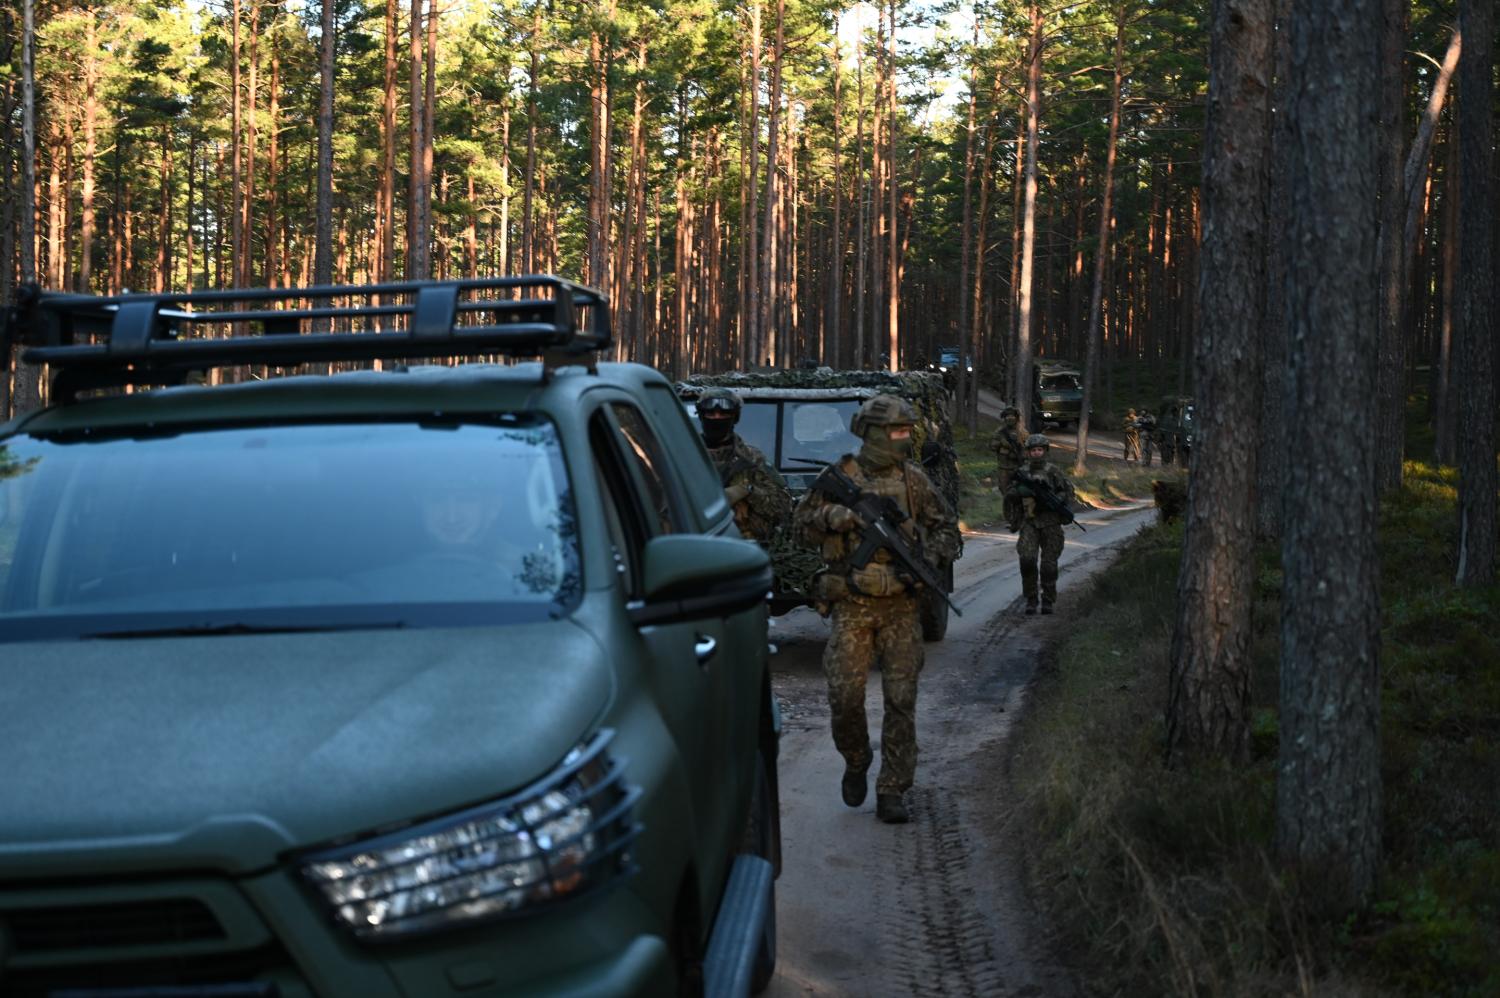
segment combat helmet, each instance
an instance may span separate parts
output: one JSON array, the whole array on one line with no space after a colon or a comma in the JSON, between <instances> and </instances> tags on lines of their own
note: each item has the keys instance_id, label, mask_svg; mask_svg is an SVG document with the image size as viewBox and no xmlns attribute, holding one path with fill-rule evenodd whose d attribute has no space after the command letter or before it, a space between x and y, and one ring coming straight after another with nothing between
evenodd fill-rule
<instances>
[{"instance_id":1,"label":"combat helmet","mask_svg":"<svg viewBox=\"0 0 1500 998\"><path fill-rule=\"evenodd\" d=\"M1026 439L1024 443L1024 447L1027 451L1035 447L1041 447L1045 450L1050 451L1050 439L1041 433L1031 433Z\"/></svg>"},{"instance_id":2,"label":"combat helmet","mask_svg":"<svg viewBox=\"0 0 1500 998\"><path fill-rule=\"evenodd\" d=\"M916 412L909 403L898 397L886 394L875 396L864 402L858 411L851 419L851 431L857 436L863 438L867 429L875 426L914 425L918 422Z\"/></svg>"},{"instance_id":3,"label":"combat helmet","mask_svg":"<svg viewBox=\"0 0 1500 998\"><path fill-rule=\"evenodd\" d=\"M1008 405L1002 409L1000 414L1002 419L1008 416L1015 415L1018 419L1020 414L1018 408L1013 405Z\"/></svg>"},{"instance_id":4,"label":"combat helmet","mask_svg":"<svg viewBox=\"0 0 1500 998\"><path fill-rule=\"evenodd\" d=\"M696 403L696 411L700 418L706 415L721 417L727 415L734 423L739 421L743 404L739 396L728 388L716 387L707 390L700 395Z\"/></svg>"}]
</instances>

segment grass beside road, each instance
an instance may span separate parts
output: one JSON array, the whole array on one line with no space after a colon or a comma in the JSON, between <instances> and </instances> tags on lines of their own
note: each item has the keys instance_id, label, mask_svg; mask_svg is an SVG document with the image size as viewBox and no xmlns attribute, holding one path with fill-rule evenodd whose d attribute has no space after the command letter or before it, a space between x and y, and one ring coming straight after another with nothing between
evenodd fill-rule
<instances>
[{"instance_id":1,"label":"grass beside road","mask_svg":"<svg viewBox=\"0 0 1500 998\"><path fill-rule=\"evenodd\" d=\"M1055 921L1061 951L1075 957L1093 993L1196 996L1325 995L1491 996L1500 993L1500 634L1500 586L1476 592L1453 587L1455 472L1408 462L1404 488L1383 502L1379 541L1382 564L1382 751L1385 859L1376 897L1360 915L1329 923L1271 857L1277 728L1276 706L1281 576L1276 551L1260 551L1254 615L1253 758L1239 770L1216 765L1178 773L1162 768L1167 662L1183 539L1181 525L1146 529L1092 585L1075 612L1077 619L1038 682L1012 765L1021 794L1019 819L1039 895Z\"/></svg>"}]
</instances>

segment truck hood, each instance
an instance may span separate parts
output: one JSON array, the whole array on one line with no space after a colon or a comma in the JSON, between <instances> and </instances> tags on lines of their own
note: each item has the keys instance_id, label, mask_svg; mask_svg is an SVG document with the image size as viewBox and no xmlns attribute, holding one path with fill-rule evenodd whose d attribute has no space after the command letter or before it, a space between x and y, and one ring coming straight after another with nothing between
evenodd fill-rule
<instances>
[{"instance_id":1,"label":"truck hood","mask_svg":"<svg viewBox=\"0 0 1500 998\"><path fill-rule=\"evenodd\" d=\"M4 732L5 764L0 770L0 877L175 868L244 872L271 866L284 851L397 826L513 792L547 773L596 723L613 695L613 676L598 642L570 620L496 628L252 635L9 645L0 666L0 732Z\"/></svg>"}]
</instances>

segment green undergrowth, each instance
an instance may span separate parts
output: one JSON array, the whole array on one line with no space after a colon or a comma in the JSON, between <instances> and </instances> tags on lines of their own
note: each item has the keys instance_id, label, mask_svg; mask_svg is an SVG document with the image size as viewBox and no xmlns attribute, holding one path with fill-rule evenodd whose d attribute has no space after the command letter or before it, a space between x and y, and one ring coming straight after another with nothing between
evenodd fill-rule
<instances>
[{"instance_id":1,"label":"green undergrowth","mask_svg":"<svg viewBox=\"0 0 1500 998\"><path fill-rule=\"evenodd\" d=\"M995 457L988 445L997 423L994 419L981 416L978 433L972 435L961 425L954 425L954 441L960 480L960 506L958 513L962 529L980 531L997 528L1003 521L1002 501L997 489Z\"/></svg>"},{"instance_id":2,"label":"green undergrowth","mask_svg":"<svg viewBox=\"0 0 1500 998\"><path fill-rule=\"evenodd\" d=\"M1455 472L1412 461L1402 490L1383 500L1379 542L1382 565L1382 750L1385 858L1377 892L1363 912L1336 922L1317 916L1318 906L1271 857L1277 741L1277 666L1281 577L1276 551L1259 551L1255 603L1252 750L1248 764L1169 771L1162 766L1167 665L1183 536L1181 525L1145 529L1093 583L1074 611L1078 622L1051 652L1023 724L1012 764L1033 883L1056 931L1059 950L1074 957L1091 993L1111 995L1249 996L1310 995L1492 996L1500 993L1500 631L1500 587L1466 592L1453 586Z\"/></svg>"}]
</instances>

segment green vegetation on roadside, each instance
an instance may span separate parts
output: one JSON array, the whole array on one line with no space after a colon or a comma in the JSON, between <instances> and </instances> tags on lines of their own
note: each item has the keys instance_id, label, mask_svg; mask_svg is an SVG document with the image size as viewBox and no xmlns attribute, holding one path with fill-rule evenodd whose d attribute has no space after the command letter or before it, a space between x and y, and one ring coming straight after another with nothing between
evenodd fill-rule
<instances>
[{"instance_id":1,"label":"green vegetation on roadside","mask_svg":"<svg viewBox=\"0 0 1500 998\"><path fill-rule=\"evenodd\" d=\"M1025 843L1039 896L1053 918L1062 945L1096 993L1171 995L1500 995L1500 631L1500 587L1464 592L1453 586L1456 472L1409 461L1404 488L1383 500L1381 513L1384 826L1385 858L1378 894L1361 915L1330 924L1271 856L1277 739L1277 669L1281 578L1277 551L1261 550L1255 601L1252 760L1239 770L1217 765L1177 773L1162 768L1168 656L1183 538L1182 525L1145 529L1095 581L1074 612L1078 618L1039 679L1014 760Z\"/></svg>"}]
</instances>

